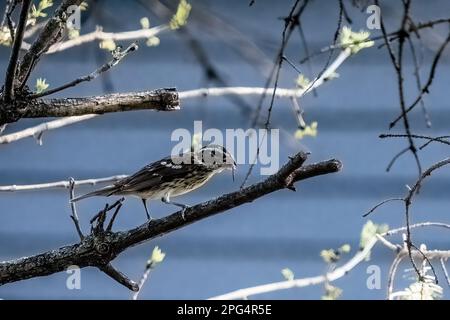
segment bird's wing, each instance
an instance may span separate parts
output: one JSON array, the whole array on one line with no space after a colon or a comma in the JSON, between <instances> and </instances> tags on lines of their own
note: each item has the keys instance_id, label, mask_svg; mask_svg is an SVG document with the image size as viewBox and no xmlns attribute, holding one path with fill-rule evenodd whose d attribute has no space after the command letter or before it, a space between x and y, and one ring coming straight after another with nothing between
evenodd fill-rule
<instances>
[{"instance_id":1,"label":"bird's wing","mask_svg":"<svg viewBox=\"0 0 450 320\"><path fill-rule=\"evenodd\" d=\"M202 164L180 164L176 161L175 165L171 157L167 157L156 162L150 164L144 167L134 174L115 183L118 193L136 192L143 191L153 188L164 182L168 182L177 178L183 178L186 174L186 170L193 170L192 166L198 166Z\"/></svg>"}]
</instances>

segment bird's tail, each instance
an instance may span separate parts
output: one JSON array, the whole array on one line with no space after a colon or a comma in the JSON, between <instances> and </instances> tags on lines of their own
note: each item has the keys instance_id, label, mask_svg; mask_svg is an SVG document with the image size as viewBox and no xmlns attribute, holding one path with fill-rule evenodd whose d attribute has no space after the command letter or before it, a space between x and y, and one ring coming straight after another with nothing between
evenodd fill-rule
<instances>
[{"instance_id":1,"label":"bird's tail","mask_svg":"<svg viewBox=\"0 0 450 320\"><path fill-rule=\"evenodd\" d=\"M98 190L79 196L72 199L71 200L70 202L76 202L83 199L95 196L109 196L113 194L114 194L115 191L117 191L117 187L113 185L112 186L108 186Z\"/></svg>"}]
</instances>

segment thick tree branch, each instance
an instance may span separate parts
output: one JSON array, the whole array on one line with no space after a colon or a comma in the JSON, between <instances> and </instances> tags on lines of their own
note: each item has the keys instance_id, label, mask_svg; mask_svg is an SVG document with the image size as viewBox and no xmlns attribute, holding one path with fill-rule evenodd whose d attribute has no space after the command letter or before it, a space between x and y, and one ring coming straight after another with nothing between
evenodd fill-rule
<instances>
[{"instance_id":1,"label":"thick tree branch","mask_svg":"<svg viewBox=\"0 0 450 320\"><path fill-rule=\"evenodd\" d=\"M148 109L162 111L168 111L179 110L180 105L178 93L175 88L166 88L152 91L136 92L116 94L111 94L100 96L77 98L47 99L17 101L15 110L10 110L9 114L0 115L0 125L9 122L15 121L22 118L59 117L78 116L92 114L101 114L113 112L131 111ZM0 111L2 106L0 103Z\"/></svg>"},{"instance_id":2,"label":"thick tree branch","mask_svg":"<svg viewBox=\"0 0 450 320\"><path fill-rule=\"evenodd\" d=\"M195 222L255 200L272 192L289 187L292 183L320 175L336 172L342 168L342 164L337 160L330 160L318 163L302 166L307 157L307 153L301 152L295 156L275 174L260 182L238 191L223 195L213 200L207 201L186 209L183 218L180 210L161 219L152 220L134 229L121 232L93 234L84 238L80 243L63 247L40 254L15 260L0 262L0 284L8 283L31 278L48 275L65 270L69 265L76 265L81 268L89 266L101 267L106 265L127 248L171 232Z\"/></svg>"}]
</instances>

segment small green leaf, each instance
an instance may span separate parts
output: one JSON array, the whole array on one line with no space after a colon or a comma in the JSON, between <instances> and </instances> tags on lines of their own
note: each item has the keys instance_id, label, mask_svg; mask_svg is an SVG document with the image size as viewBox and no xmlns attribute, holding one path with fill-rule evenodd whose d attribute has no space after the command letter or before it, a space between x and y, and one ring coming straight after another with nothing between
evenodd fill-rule
<instances>
[{"instance_id":1,"label":"small green leaf","mask_svg":"<svg viewBox=\"0 0 450 320\"><path fill-rule=\"evenodd\" d=\"M297 77L296 82L297 87L302 88L300 89L305 89L310 85L310 81L307 77L302 74L301 74Z\"/></svg>"},{"instance_id":2,"label":"small green leaf","mask_svg":"<svg viewBox=\"0 0 450 320\"><path fill-rule=\"evenodd\" d=\"M180 0L177 10L175 14L172 18L169 24L171 30L175 30L178 29L186 24L192 7L191 6L186 0Z\"/></svg>"},{"instance_id":3,"label":"small green leaf","mask_svg":"<svg viewBox=\"0 0 450 320\"><path fill-rule=\"evenodd\" d=\"M374 223L370 220L368 220L366 224L363 227L361 232L360 245L360 250L363 250L369 241L377 234L381 234L386 232L390 229L389 228L387 224L383 224L379 225ZM370 253L366 256L366 260L370 260Z\"/></svg>"},{"instance_id":4,"label":"small green leaf","mask_svg":"<svg viewBox=\"0 0 450 320\"><path fill-rule=\"evenodd\" d=\"M320 298L323 300L336 300L341 296L343 291L339 288L328 283L326 283L325 286L325 295L324 295Z\"/></svg>"},{"instance_id":5,"label":"small green leaf","mask_svg":"<svg viewBox=\"0 0 450 320\"><path fill-rule=\"evenodd\" d=\"M74 39L78 37L79 37L80 33L80 31L78 29L70 28L68 30L68 38L70 39Z\"/></svg>"},{"instance_id":6,"label":"small green leaf","mask_svg":"<svg viewBox=\"0 0 450 320\"><path fill-rule=\"evenodd\" d=\"M317 135L317 131L318 123L315 121L308 125L303 129L298 129L295 133L295 138L301 140L299 139L303 139L306 136L316 137Z\"/></svg>"},{"instance_id":7,"label":"small green leaf","mask_svg":"<svg viewBox=\"0 0 450 320\"><path fill-rule=\"evenodd\" d=\"M152 252L152 254L150 258L147 262L147 266L148 268L152 268L163 261L165 257L165 253L161 251L161 249L157 246L155 246Z\"/></svg>"},{"instance_id":8,"label":"small green leaf","mask_svg":"<svg viewBox=\"0 0 450 320\"><path fill-rule=\"evenodd\" d=\"M339 260L340 256L339 257L339 252L333 249L329 249L325 250L320 251L320 255L324 261L328 264L335 263Z\"/></svg>"},{"instance_id":9,"label":"small green leaf","mask_svg":"<svg viewBox=\"0 0 450 320\"><path fill-rule=\"evenodd\" d=\"M46 83L46 79L40 78L38 78L36 82L35 88L36 92L37 93L41 93L46 90L49 86L50 85Z\"/></svg>"},{"instance_id":10,"label":"small green leaf","mask_svg":"<svg viewBox=\"0 0 450 320\"><path fill-rule=\"evenodd\" d=\"M331 73L328 77L327 77L323 80L327 81L332 80L338 78L339 78L339 74L336 72Z\"/></svg>"},{"instance_id":11,"label":"small green leaf","mask_svg":"<svg viewBox=\"0 0 450 320\"><path fill-rule=\"evenodd\" d=\"M0 45L9 46L11 45L11 35L9 31L8 27L5 26L0 29Z\"/></svg>"},{"instance_id":12,"label":"small green leaf","mask_svg":"<svg viewBox=\"0 0 450 320\"><path fill-rule=\"evenodd\" d=\"M85 1L83 1L79 6L80 10L82 11L86 11L88 7L88 3Z\"/></svg>"},{"instance_id":13,"label":"small green leaf","mask_svg":"<svg viewBox=\"0 0 450 320\"><path fill-rule=\"evenodd\" d=\"M149 38L148 38L146 42L146 45L150 47L158 46L160 43L160 39L158 37L154 36L153 36Z\"/></svg>"},{"instance_id":14,"label":"small green leaf","mask_svg":"<svg viewBox=\"0 0 450 320\"><path fill-rule=\"evenodd\" d=\"M149 21L148 17L144 17L140 19L140 22L142 29L149 29L150 25L150 21Z\"/></svg>"},{"instance_id":15,"label":"small green leaf","mask_svg":"<svg viewBox=\"0 0 450 320\"><path fill-rule=\"evenodd\" d=\"M345 244L343 245L339 248L339 251L342 253L349 253L351 250L351 246L349 244Z\"/></svg>"},{"instance_id":16,"label":"small green leaf","mask_svg":"<svg viewBox=\"0 0 450 320\"><path fill-rule=\"evenodd\" d=\"M345 49L349 48L352 54L355 54L364 48L368 48L374 46L374 41L368 40L370 36L370 33L362 30L358 32L353 32L350 27L344 26L341 31L340 36L340 45Z\"/></svg>"},{"instance_id":17,"label":"small green leaf","mask_svg":"<svg viewBox=\"0 0 450 320\"><path fill-rule=\"evenodd\" d=\"M49 8L54 5L53 4L52 0L41 0L38 5L37 7L33 4L31 8L31 12L29 14L27 23L31 25L35 24L37 19L40 18L44 18L48 16L48 14L43 11Z\"/></svg>"},{"instance_id":18,"label":"small green leaf","mask_svg":"<svg viewBox=\"0 0 450 320\"><path fill-rule=\"evenodd\" d=\"M292 270L288 268L285 268L281 270L281 272L283 276L286 280L291 281L294 279L294 274Z\"/></svg>"},{"instance_id":19,"label":"small green leaf","mask_svg":"<svg viewBox=\"0 0 450 320\"><path fill-rule=\"evenodd\" d=\"M110 51L114 51L116 49L116 45L114 41L112 40L104 40L100 42L99 45L100 48L103 49Z\"/></svg>"}]
</instances>

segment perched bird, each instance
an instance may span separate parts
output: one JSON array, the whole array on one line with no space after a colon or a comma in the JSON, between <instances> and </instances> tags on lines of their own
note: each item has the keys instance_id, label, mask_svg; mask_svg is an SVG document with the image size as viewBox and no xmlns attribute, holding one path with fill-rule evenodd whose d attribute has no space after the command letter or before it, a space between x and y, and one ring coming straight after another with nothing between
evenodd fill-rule
<instances>
[{"instance_id":1,"label":"perched bird","mask_svg":"<svg viewBox=\"0 0 450 320\"><path fill-rule=\"evenodd\" d=\"M184 220L184 213L188 206L183 204L171 201L170 198L184 194L196 189L203 185L214 175L228 169L233 171L233 179L236 167L236 163L233 157L223 146L217 145L209 145L200 149L194 150L175 156L170 156L147 165L134 174L118 181L112 185L103 188L72 199L71 202L77 201L94 196L109 196L113 195L124 196L135 196L142 200L148 220L151 219L147 206L147 200L161 199L162 202L183 208L182 215Z\"/></svg>"}]
</instances>

